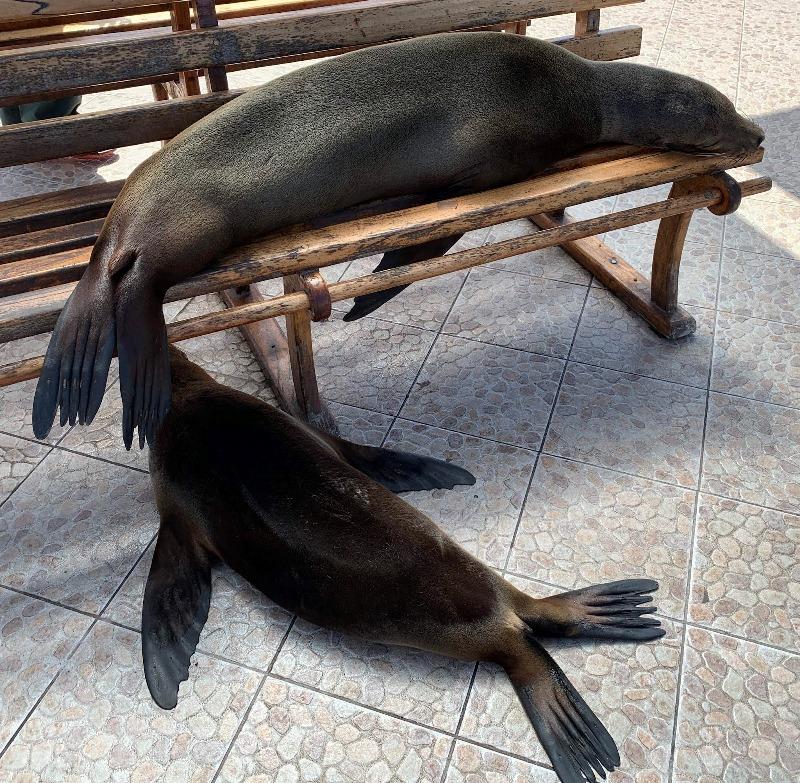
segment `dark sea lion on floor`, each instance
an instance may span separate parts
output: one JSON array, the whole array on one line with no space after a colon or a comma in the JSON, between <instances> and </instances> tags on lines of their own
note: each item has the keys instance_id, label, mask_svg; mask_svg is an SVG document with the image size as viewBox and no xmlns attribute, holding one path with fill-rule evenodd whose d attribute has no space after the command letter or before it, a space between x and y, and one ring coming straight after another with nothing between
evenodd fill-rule
<instances>
[{"instance_id":1,"label":"dark sea lion on floor","mask_svg":"<svg viewBox=\"0 0 800 783\"><path fill-rule=\"evenodd\" d=\"M488 32L435 35L356 51L301 69L247 92L184 131L133 171L109 212L84 275L62 311L50 341L33 406L34 433L45 438L60 405L62 423L91 423L103 397L111 357L119 352L124 441L129 448L137 426L140 444L151 437L170 405L170 373L162 303L167 288L201 270L227 249L276 229L365 202L404 194L455 195L524 179L554 161L598 142L623 142L696 151L722 151L755 148L764 135L756 125L737 114L732 104L714 89L695 80L639 65L590 62L549 43L519 36ZM442 252L445 241L388 254L382 264L396 265ZM351 317L371 311L390 295L357 299Z\"/></svg>"},{"instance_id":2,"label":"dark sea lion on floor","mask_svg":"<svg viewBox=\"0 0 800 783\"><path fill-rule=\"evenodd\" d=\"M584 588L538 600L526 595L459 546L424 515L391 492L472 483L471 474L441 461L352 444L318 432L257 399L222 386L172 348L173 405L155 436L149 459L161 524L142 608L142 644L146 680L155 702L165 708L173 708L209 610L212 565L222 560L275 602L311 622L374 641L414 647L466 660L494 661L505 668L542 743L562 781L592 781L621 762L612 738L538 640L545 637L579 637L642 642L664 635L649 594L658 587L651 579L634 579Z\"/></svg>"}]
</instances>

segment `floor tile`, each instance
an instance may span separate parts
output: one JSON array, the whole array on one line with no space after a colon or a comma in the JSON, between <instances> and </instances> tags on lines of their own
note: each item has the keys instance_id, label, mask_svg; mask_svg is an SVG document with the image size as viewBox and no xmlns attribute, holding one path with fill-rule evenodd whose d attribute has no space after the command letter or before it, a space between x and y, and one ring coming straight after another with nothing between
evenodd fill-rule
<instances>
[{"instance_id":1,"label":"floor tile","mask_svg":"<svg viewBox=\"0 0 800 783\"><path fill-rule=\"evenodd\" d=\"M79 642L91 623L90 618L8 590L0 588L0 751L5 746Z\"/></svg>"},{"instance_id":2,"label":"floor tile","mask_svg":"<svg viewBox=\"0 0 800 783\"><path fill-rule=\"evenodd\" d=\"M640 644L597 644L589 642L552 642L548 647L573 684L615 739L620 751L622 780L667 781L677 689L678 669L682 636L681 625L664 621L668 634L658 641ZM509 680L501 668L493 664L480 664L459 736L545 764L547 758ZM526 581L515 579L513 583L524 590Z\"/></svg>"},{"instance_id":3,"label":"floor tile","mask_svg":"<svg viewBox=\"0 0 800 783\"><path fill-rule=\"evenodd\" d=\"M709 404L702 483L702 490L761 505L769 506L789 511L800 511L800 411L754 401L712 393Z\"/></svg>"},{"instance_id":4,"label":"floor tile","mask_svg":"<svg viewBox=\"0 0 800 783\"><path fill-rule=\"evenodd\" d=\"M472 676L474 664L408 648L371 643L298 620L293 627L276 661L273 672L296 682L433 728L452 732L456 729Z\"/></svg>"},{"instance_id":5,"label":"floor tile","mask_svg":"<svg viewBox=\"0 0 800 783\"><path fill-rule=\"evenodd\" d=\"M772 403L800 407L800 327L756 319L720 313L717 320L711 389Z\"/></svg>"},{"instance_id":6,"label":"floor tile","mask_svg":"<svg viewBox=\"0 0 800 783\"><path fill-rule=\"evenodd\" d=\"M507 272L476 269L471 272L443 328L443 333L508 347L565 358L568 354L586 296L586 289L582 286Z\"/></svg>"},{"instance_id":7,"label":"floor tile","mask_svg":"<svg viewBox=\"0 0 800 783\"><path fill-rule=\"evenodd\" d=\"M757 196L745 199L736 212L726 217L724 244L726 248L779 257L800 261L800 203L796 204L772 201Z\"/></svg>"},{"instance_id":8,"label":"floor tile","mask_svg":"<svg viewBox=\"0 0 800 783\"><path fill-rule=\"evenodd\" d=\"M698 512L689 619L702 625L796 651L800 649L800 517L710 495L701 495Z\"/></svg>"},{"instance_id":9,"label":"floor tile","mask_svg":"<svg viewBox=\"0 0 800 783\"><path fill-rule=\"evenodd\" d=\"M194 659L189 680L181 685L177 706L173 712L162 711L151 700L143 677L139 634L98 621L0 761L0 781L12 781L25 772L24 780L33 782L85 780L144 781L166 780L207 781L212 777L258 685L261 676L236 666L200 655Z\"/></svg>"},{"instance_id":10,"label":"floor tile","mask_svg":"<svg viewBox=\"0 0 800 783\"><path fill-rule=\"evenodd\" d=\"M552 770L461 741L457 740L445 783L557 783L557 777Z\"/></svg>"},{"instance_id":11,"label":"floor tile","mask_svg":"<svg viewBox=\"0 0 800 783\"><path fill-rule=\"evenodd\" d=\"M282 781L414 781L440 783L451 743L449 738L427 729L268 677L218 777L219 783Z\"/></svg>"},{"instance_id":12,"label":"floor tile","mask_svg":"<svg viewBox=\"0 0 800 783\"><path fill-rule=\"evenodd\" d=\"M758 318L773 320L793 324L800 324L800 263L780 257L760 255L749 251L738 251L725 248L723 252L718 306L720 310Z\"/></svg>"},{"instance_id":13,"label":"floor tile","mask_svg":"<svg viewBox=\"0 0 800 783\"><path fill-rule=\"evenodd\" d=\"M535 461L535 455L531 452L510 446L398 419L387 438L386 446L446 460L470 470L476 477L476 485L422 492L404 493L402 498L427 515L473 555L494 567L502 567L506 559Z\"/></svg>"},{"instance_id":14,"label":"floor tile","mask_svg":"<svg viewBox=\"0 0 800 783\"><path fill-rule=\"evenodd\" d=\"M556 246L537 251L522 254L494 262L487 268L494 269L501 269L560 281L586 285L590 282L591 275L585 270L565 252ZM493 226L488 235L487 243L494 243L534 233L538 230L527 218ZM610 212L611 206L606 204L597 208L601 214L606 209ZM575 209L571 208L569 213L584 217L575 213Z\"/></svg>"},{"instance_id":15,"label":"floor tile","mask_svg":"<svg viewBox=\"0 0 800 783\"><path fill-rule=\"evenodd\" d=\"M436 331L444 321L466 277L467 272L455 272L432 279L416 282L371 314L376 318ZM347 280L371 273L381 259L380 255L362 259L357 259L350 264L343 278ZM336 304L337 309L347 313L351 308L353 300L347 300ZM453 250L465 249L460 242Z\"/></svg>"},{"instance_id":16,"label":"floor tile","mask_svg":"<svg viewBox=\"0 0 800 783\"><path fill-rule=\"evenodd\" d=\"M226 565L214 567L212 574L212 598L207 621L198 644L198 651L214 654L256 669L267 670L291 622L292 615L279 607ZM155 544L151 545L104 613L104 617L136 630L140 630L145 584L149 573Z\"/></svg>"},{"instance_id":17,"label":"floor tile","mask_svg":"<svg viewBox=\"0 0 800 783\"><path fill-rule=\"evenodd\" d=\"M0 432L0 503L2 503L35 468L44 459L50 448L42 443L30 441L4 434Z\"/></svg>"},{"instance_id":18,"label":"floor tile","mask_svg":"<svg viewBox=\"0 0 800 783\"><path fill-rule=\"evenodd\" d=\"M719 781L768 781L772 783L790 783L800 778L800 755L797 750L800 733L800 696L797 689L800 676L800 657L700 629L688 628L673 779L677 783L715 783Z\"/></svg>"},{"instance_id":19,"label":"floor tile","mask_svg":"<svg viewBox=\"0 0 800 783\"><path fill-rule=\"evenodd\" d=\"M685 242L680 266L678 300L680 304L711 308L715 307L720 264L720 249L718 245L710 245L697 242ZM652 260L655 243L655 233L650 234L634 231L630 229L611 231L605 235L604 242L614 250L632 266L649 280L652 276ZM600 283L595 280L594 287L601 287Z\"/></svg>"},{"instance_id":20,"label":"floor tile","mask_svg":"<svg viewBox=\"0 0 800 783\"><path fill-rule=\"evenodd\" d=\"M387 415L333 402L329 406L339 428L341 437L360 444L375 446L380 446L390 427L393 419Z\"/></svg>"},{"instance_id":21,"label":"floor tile","mask_svg":"<svg viewBox=\"0 0 800 783\"><path fill-rule=\"evenodd\" d=\"M325 399L394 415L398 412L435 338L435 333L404 325L368 318L349 323L341 322L341 315L335 314L330 322L314 324L315 359L320 390Z\"/></svg>"},{"instance_id":22,"label":"floor tile","mask_svg":"<svg viewBox=\"0 0 800 783\"><path fill-rule=\"evenodd\" d=\"M120 584L156 531L157 517L148 476L126 468L64 451L54 450L15 493L0 508L0 582L85 611L98 612Z\"/></svg>"},{"instance_id":23,"label":"floor tile","mask_svg":"<svg viewBox=\"0 0 800 783\"><path fill-rule=\"evenodd\" d=\"M685 606L695 492L656 483L607 470L542 455L537 465L508 565L508 570L569 589L621 579L647 577L658 580L660 585L655 599L660 612L682 619Z\"/></svg>"},{"instance_id":24,"label":"floor tile","mask_svg":"<svg viewBox=\"0 0 800 783\"><path fill-rule=\"evenodd\" d=\"M547 452L642 476L693 487L697 484L706 393L701 390L604 369L570 363L567 368L544 447Z\"/></svg>"},{"instance_id":25,"label":"floor tile","mask_svg":"<svg viewBox=\"0 0 800 783\"><path fill-rule=\"evenodd\" d=\"M438 338L402 410L402 416L426 423L533 449L539 448L555 397L564 362L556 359L443 335Z\"/></svg>"},{"instance_id":26,"label":"floor tile","mask_svg":"<svg viewBox=\"0 0 800 783\"><path fill-rule=\"evenodd\" d=\"M642 318L613 295L603 289L592 289L589 294L570 356L573 360L678 383L707 388L714 330L714 311L693 307L686 308L696 320L698 326L694 334L675 340L666 339L654 331Z\"/></svg>"}]
</instances>

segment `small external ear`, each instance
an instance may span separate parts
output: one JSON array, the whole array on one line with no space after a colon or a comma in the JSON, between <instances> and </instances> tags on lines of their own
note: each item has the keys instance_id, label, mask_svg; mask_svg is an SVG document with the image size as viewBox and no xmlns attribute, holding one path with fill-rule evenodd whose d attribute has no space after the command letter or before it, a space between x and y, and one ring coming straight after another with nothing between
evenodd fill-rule
<instances>
[{"instance_id":1,"label":"small external ear","mask_svg":"<svg viewBox=\"0 0 800 783\"><path fill-rule=\"evenodd\" d=\"M142 611L142 648L145 676L149 690L155 702L165 710L176 707L179 684L188 678L189 665L208 615L211 593L210 565L207 554L188 537L179 535L187 527L176 518L164 517L162 521L151 567L146 586Z\"/></svg>"}]
</instances>

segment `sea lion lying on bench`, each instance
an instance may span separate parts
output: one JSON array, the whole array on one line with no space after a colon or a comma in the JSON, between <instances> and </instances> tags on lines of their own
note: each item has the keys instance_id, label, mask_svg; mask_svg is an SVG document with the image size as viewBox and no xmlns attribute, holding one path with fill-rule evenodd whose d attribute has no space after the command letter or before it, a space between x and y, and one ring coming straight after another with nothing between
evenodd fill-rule
<instances>
[{"instance_id":1,"label":"sea lion lying on bench","mask_svg":"<svg viewBox=\"0 0 800 783\"><path fill-rule=\"evenodd\" d=\"M633 579L569 591L542 600L529 597L459 546L423 514L390 492L473 483L471 474L441 461L356 445L318 432L255 398L220 385L172 347L173 404L150 448L150 467L161 523L142 610L142 645L146 679L154 701L164 708L173 708L209 610L212 563L223 561L278 604L314 623L371 640L419 648L467 660L494 661L505 668L542 743L562 781L595 781L594 769L603 777L621 761L614 741L538 640L544 637L591 637L609 640L648 641L664 635L649 594L658 587L651 579Z\"/></svg>"},{"instance_id":2,"label":"sea lion lying on bench","mask_svg":"<svg viewBox=\"0 0 800 783\"><path fill-rule=\"evenodd\" d=\"M356 51L298 70L250 91L198 121L139 166L128 179L107 216L84 275L60 315L48 348L33 405L33 429L38 438L47 436L59 405L62 423L91 423L102 401L112 354L119 352L124 441L128 449L138 426L140 446L151 437L170 405L170 373L162 305L166 289L203 269L227 249L278 228L373 200L417 192L442 197L498 186L528 177L554 161L604 141L696 151L726 151L756 148L764 136L760 128L739 114L723 95L699 81L640 65L587 61L555 45L529 38L488 32L439 34ZM386 254L380 268L411 262L443 252L457 237ZM350 317L367 314L396 291L358 298Z\"/></svg>"}]
</instances>

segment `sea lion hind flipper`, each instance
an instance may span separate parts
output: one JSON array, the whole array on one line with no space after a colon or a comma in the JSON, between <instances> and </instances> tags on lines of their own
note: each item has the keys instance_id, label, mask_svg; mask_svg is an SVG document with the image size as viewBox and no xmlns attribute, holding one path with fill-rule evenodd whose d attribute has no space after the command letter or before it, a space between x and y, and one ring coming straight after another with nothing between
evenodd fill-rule
<instances>
[{"instance_id":1,"label":"sea lion hind flipper","mask_svg":"<svg viewBox=\"0 0 800 783\"><path fill-rule=\"evenodd\" d=\"M61 424L78 422L89 424L97 413L105 391L109 369L115 346L115 323L111 282L107 276L97 277L86 273L78 284L61 312L48 345L42 370L35 390L32 414L32 423L35 436L41 440L48 435L52 426L57 408L61 406Z\"/></svg>"},{"instance_id":2,"label":"sea lion hind flipper","mask_svg":"<svg viewBox=\"0 0 800 783\"><path fill-rule=\"evenodd\" d=\"M463 233L434 240L417 245L397 249L385 253L373 272L377 272L423 261L442 255L458 242ZM359 319L373 312L403 291L408 285L404 285L355 297L353 307L342 319L347 322Z\"/></svg>"},{"instance_id":3,"label":"sea lion hind flipper","mask_svg":"<svg viewBox=\"0 0 800 783\"><path fill-rule=\"evenodd\" d=\"M652 641L666 634L657 617L652 616L657 610L651 595L658 587L658 582L650 579L631 579L595 585L555 595L544 599L529 599L529 605L519 614L537 636L580 637L622 641Z\"/></svg>"},{"instance_id":4,"label":"sea lion hind flipper","mask_svg":"<svg viewBox=\"0 0 800 783\"><path fill-rule=\"evenodd\" d=\"M440 488L451 489L459 485L471 486L475 484L476 479L470 472L458 466L439 459L382 448L361 445L342 440L337 438L334 447L345 461L391 491L396 492L427 490Z\"/></svg>"},{"instance_id":5,"label":"sea lion hind flipper","mask_svg":"<svg viewBox=\"0 0 800 783\"><path fill-rule=\"evenodd\" d=\"M530 634L526 633L526 640L529 652L522 666L509 672L517 694L532 725L560 780L564 783L596 783L596 774L605 780L607 771L613 771L620 763L619 753L614 740L568 679L562 670L549 654Z\"/></svg>"},{"instance_id":6,"label":"sea lion hind flipper","mask_svg":"<svg viewBox=\"0 0 800 783\"><path fill-rule=\"evenodd\" d=\"M189 665L208 615L211 593L211 577L209 560L205 552L186 536L186 541L179 536L183 528L179 521L168 518L162 522L145 590L142 612L142 649L145 678L152 698L162 709L172 709L176 705L180 682L188 679Z\"/></svg>"}]
</instances>

